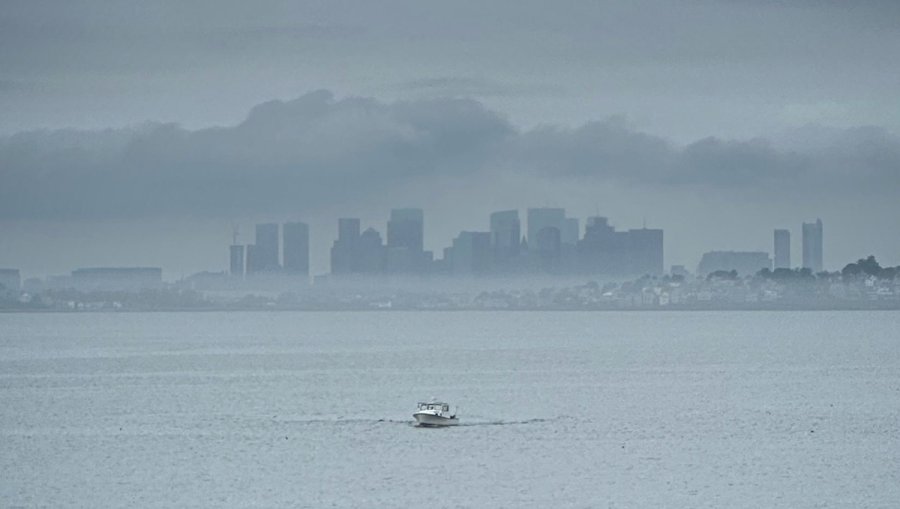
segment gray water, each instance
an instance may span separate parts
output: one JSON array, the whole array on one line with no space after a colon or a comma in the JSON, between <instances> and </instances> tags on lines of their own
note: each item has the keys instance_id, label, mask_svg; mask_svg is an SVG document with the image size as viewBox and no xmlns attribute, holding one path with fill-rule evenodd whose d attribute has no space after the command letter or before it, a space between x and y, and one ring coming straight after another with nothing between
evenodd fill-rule
<instances>
[{"instance_id":1,"label":"gray water","mask_svg":"<svg viewBox=\"0 0 900 509\"><path fill-rule=\"evenodd\" d=\"M0 314L0 506L580 507L900 507L900 312L636 312L282 313ZM423 430L410 425L415 403L434 396L458 406L463 426Z\"/></svg>"}]
</instances>

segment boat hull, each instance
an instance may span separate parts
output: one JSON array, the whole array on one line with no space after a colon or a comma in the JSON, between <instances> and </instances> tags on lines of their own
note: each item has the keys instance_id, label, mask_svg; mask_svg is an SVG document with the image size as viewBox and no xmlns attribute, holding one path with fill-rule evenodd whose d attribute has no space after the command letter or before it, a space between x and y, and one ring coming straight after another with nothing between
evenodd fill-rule
<instances>
[{"instance_id":1,"label":"boat hull","mask_svg":"<svg viewBox=\"0 0 900 509\"><path fill-rule=\"evenodd\" d=\"M448 417L440 416L428 413L416 413L412 415L416 420L419 427L439 427L454 426L459 424L458 418L452 417Z\"/></svg>"}]
</instances>

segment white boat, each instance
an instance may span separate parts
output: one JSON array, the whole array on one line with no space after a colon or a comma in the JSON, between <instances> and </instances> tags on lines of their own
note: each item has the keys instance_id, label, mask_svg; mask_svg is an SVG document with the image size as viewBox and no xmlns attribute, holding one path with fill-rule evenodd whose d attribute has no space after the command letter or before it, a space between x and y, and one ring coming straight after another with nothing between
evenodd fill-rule
<instances>
[{"instance_id":1,"label":"white boat","mask_svg":"<svg viewBox=\"0 0 900 509\"><path fill-rule=\"evenodd\" d=\"M428 427L438 427L459 425L459 421L455 414L451 414L449 405L446 403L433 401L428 403L422 402L418 402L417 410L413 415L417 422L417 426Z\"/></svg>"}]
</instances>

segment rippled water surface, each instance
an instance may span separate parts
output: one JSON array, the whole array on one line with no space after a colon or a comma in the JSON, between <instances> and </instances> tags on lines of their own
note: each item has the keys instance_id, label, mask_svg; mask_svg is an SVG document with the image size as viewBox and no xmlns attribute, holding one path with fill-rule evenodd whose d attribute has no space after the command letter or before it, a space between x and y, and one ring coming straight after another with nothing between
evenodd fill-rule
<instances>
[{"instance_id":1,"label":"rippled water surface","mask_svg":"<svg viewBox=\"0 0 900 509\"><path fill-rule=\"evenodd\" d=\"M589 313L543 312L285 313L0 314L0 506L96 506L510 507L900 507L900 312L675 312ZM424 430L411 426L414 403L434 396L459 406L461 427Z\"/></svg>"}]
</instances>

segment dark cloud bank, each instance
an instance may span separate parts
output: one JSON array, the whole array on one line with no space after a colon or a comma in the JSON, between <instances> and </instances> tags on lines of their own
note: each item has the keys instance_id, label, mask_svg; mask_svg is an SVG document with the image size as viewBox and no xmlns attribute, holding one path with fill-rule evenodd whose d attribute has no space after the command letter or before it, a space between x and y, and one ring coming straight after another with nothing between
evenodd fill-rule
<instances>
[{"instance_id":1,"label":"dark cloud bank","mask_svg":"<svg viewBox=\"0 0 900 509\"><path fill-rule=\"evenodd\" d=\"M841 130L813 128L797 131L791 141L701 139L682 148L629 127L625 121L614 118L573 128L546 126L523 132L475 100L451 99L388 103L368 98L335 99L329 92L319 90L290 101L273 101L256 106L240 125L190 131L173 124L151 124L128 129L97 131L62 130L26 132L0 140L0 219L130 218L175 215L214 217L221 215L293 212L354 201L395 188L421 189L425 197L447 179L467 179L489 183L494 173L553 181L578 179L598 185L609 182L642 188L700 191L743 197L768 194L786 199L829 196L891 197L900 187L900 137L875 127Z\"/></svg>"}]
</instances>

